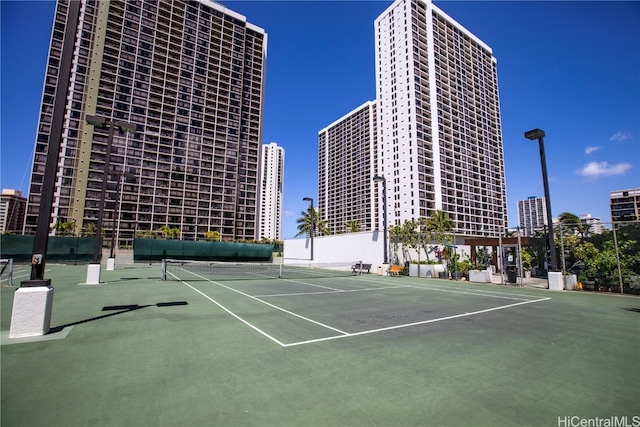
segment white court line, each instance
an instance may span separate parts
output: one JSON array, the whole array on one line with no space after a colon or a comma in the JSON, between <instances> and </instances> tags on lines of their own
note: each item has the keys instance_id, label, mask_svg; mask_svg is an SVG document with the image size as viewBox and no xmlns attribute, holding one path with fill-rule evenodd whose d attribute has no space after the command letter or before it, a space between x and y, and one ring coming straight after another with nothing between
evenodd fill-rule
<instances>
[{"instance_id":1,"label":"white court line","mask_svg":"<svg viewBox=\"0 0 640 427\"><path fill-rule=\"evenodd\" d=\"M348 334L348 333L324 324L320 322L308 318L284 309L275 305L259 299L255 297L245 293L224 285L218 282L210 280L205 277L192 273L194 275L219 286L232 291L249 298L271 307L288 314L309 322L334 331L343 334ZM211 299L213 301L222 308L230 313L232 313L220 304ZM239 318L239 317L234 314L235 317ZM259 328L253 327L257 330ZM248 322L242 321L248 324ZM182 282L186 284L183 280Z\"/></svg>"},{"instance_id":2,"label":"white court line","mask_svg":"<svg viewBox=\"0 0 640 427\"><path fill-rule=\"evenodd\" d=\"M368 288L349 290L324 291L314 292L284 293L286 294L273 294L255 295L256 298L277 297L299 296L312 295L317 295L337 293L347 293L368 291L372 291L386 289L407 288L412 287L409 285L403 285L399 286L379 287L372 288ZM302 283L301 281L296 283Z\"/></svg>"},{"instance_id":3,"label":"white court line","mask_svg":"<svg viewBox=\"0 0 640 427\"><path fill-rule=\"evenodd\" d=\"M484 296L491 297L497 297L500 295L510 296L515 298L516 297L524 300L528 298L538 298L537 296L531 295L521 295L507 292L487 290L483 289L471 289L461 288L458 290L449 288L442 285L437 285L429 284L425 286L421 284L414 284L414 287L426 289L439 290L445 291L468 292L474 292Z\"/></svg>"},{"instance_id":4,"label":"white court line","mask_svg":"<svg viewBox=\"0 0 640 427\"><path fill-rule=\"evenodd\" d=\"M342 290L336 288L309 283L291 279L280 279L288 282L301 284L314 287L326 289L333 291L341 292Z\"/></svg>"},{"instance_id":5,"label":"white court line","mask_svg":"<svg viewBox=\"0 0 640 427\"><path fill-rule=\"evenodd\" d=\"M493 298L508 299L512 300L525 301L530 301L530 299L526 298L511 296L494 295L490 295L483 293L473 292L465 290L456 290L444 288L429 287L415 286L411 286L416 289L429 290L452 293L472 295Z\"/></svg>"},{"instance_id":6,"label":"white court line","mask_svg":"<svg viewBox=\"0 0 640 427\"><path fill-rule=\"evenodd\" d=\"M19 268L17 271L14 267L14 271L12 277L12 286L15 287L17 282L15 281L18 279L26 278L30 277L31 273L31 271L30 267L27 267L23 268ZM51 272L51 268L46 268L44 273L49 273ZM8 284L8 279L7 282Z\"/></svg>"},{"instance_id":7,"label":"white court line","mask_svg":"<svg viewBox=\"0 0 640 427\"><path fill-rule=\"evenodd\" d=\"M500 291L484 290L475 290L462 288L460 289L454 289L437 284L425 284L413 282L407 286L419 289L441 291L446 292L468 294L489 297L500 298L500 296L490 294L504 295L512 298L502 297L508 299L512 299L525 301L531 298L539 298L532 295L522 295ZM383 280L370 279L369 281L379 283L388 283L387 281Z\"/></svg>"},{"instance_id":8,"label":"white court line","mask_svg":"<svg viewBox=\"0 0 640 427\"><path fill-rule=\"evenodd\" d=\"M248 322L225 307L219 303L191 285L183 280L179 280L184 284L203 296L210 301L218 306L226 312L241 322L253 329L259 333L264 336L283 347L285 346L285 344Z\"/></svg>"},{"instance_id":9,"label":"white court line","mask_svg":"<svg viewBox=\"0 0 640 427\"><path fill-rule=\"evenodd\" d=\"M289 347L326 341L342 338L352 337L362 335L398 329L432 323L485 313L489 312L531 303L539 302L551 299L552 298L543 298L536 300L530 300L498 307L450 316L434 319L422 321L399 325L389 327L370 330L353 333L345 335L341 335L316 339L286 344L282 347Z\"/></svg>"},{"instance_id":10,"label":"white court line","mask_svg":"<svg viewBox=\"0 0 640 427\"><path fill-rule=\"evenodd\" d=\"M545 301L552 298L546 297L533 300L522 300L521 302L470 312L434 319L369 330L353 333L348 333L286 310L247 294L201 276L191 273L207 281L255 300L278 310L326 328L339 332L342 335L337 335L323 338L301 341L287 344L283 343L237 315L213 299L183 280L174 277L218 306L235 318L274 342L283 347L290 347L326 341L375 333L421 325L486 313L522 305ZM425 287L407 285L402 287L411 287L417 289L430 289ZM492 295L479 294L475 293L472 295L496 297ZM431 290L440 291L443 289L435 288Z\"/></svg>"}]
</instances>

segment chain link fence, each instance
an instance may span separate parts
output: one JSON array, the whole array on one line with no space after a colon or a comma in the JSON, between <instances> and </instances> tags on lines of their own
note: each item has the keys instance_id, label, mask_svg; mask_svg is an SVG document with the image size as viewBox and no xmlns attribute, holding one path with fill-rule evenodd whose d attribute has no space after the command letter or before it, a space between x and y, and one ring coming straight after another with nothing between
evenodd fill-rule
<instances>
[{"instance_id":1,"label":"chain link fence","mask_svg":"<svg viewBox=\"0 0 640 427\"><path fill-rule=\"evenodd\" d=\"M576 276L576 289L640 295L640 221L627 222L605 223L588 226L581 223L562 223L554 227L556 260L556 264L565 277ZM515 270L544 278L548 271L549 249L544 231L533 233L526 245L518 244L518 251L508 247L501 248L501 252L505 258L514 260Z\"/></svg>"}]
</instances>

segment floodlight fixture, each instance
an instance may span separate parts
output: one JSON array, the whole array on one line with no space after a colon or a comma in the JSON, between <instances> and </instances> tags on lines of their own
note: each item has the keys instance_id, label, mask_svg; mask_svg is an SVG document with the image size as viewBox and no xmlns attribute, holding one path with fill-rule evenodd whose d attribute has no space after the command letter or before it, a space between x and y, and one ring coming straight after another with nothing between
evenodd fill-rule
<instances>
[{"instance_id":1,"label":"floodlight fixture","mask_svg":"<svg viewBox=\"0 0 640 427\"><path fill-rule=\"evenodd\" d=\"M527 139L532 140L536 140L545 136L545 132L543 130L539 129L535 129L528 131L524 134Z\"/></svg>"},{"instance_id":2,"label":"floodlight fixture","mask_svg":"<svg viewBox=\"0 0 640 427\"><path fill-rule=\"evenodd\" d=\"M538 140L542 172L544 190L546 205L546 210L548 226L548 240L549 254L548 267L549 271L556 271L556 254L554 238L553 221L551 210L551 206L545 154L543 137L546 135L544 131L537 128L524 133L525 138L532 140Z\"/></svg>"}]
</instances>

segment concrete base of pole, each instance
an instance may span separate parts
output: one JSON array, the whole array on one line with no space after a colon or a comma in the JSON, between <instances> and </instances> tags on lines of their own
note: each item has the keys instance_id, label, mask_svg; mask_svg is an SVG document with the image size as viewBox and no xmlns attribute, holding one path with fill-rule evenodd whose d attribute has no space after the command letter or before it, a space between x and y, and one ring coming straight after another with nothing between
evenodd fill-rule
<instances>
[{"instance_id":1,"label":"concrete base of pole","mask_svg":"<svg viewBox=\"0 0 640 427\"><path fill-rule=\"evenodd\" d=\"M9 338L21 338L46 335L49 331L50 327L54 289L50 286L36 286L34 287L21 287L17 289L14 295L13 307L10 327Z\"/></svg>"},{"instance_id":2,"label":"concrete base of pole","mask_svg":"<svg viewBox=\"0 0 640 427\"><path fill-rule=\"evenodd\" d=\"M100 284L100 280L101 266L100 264L89 264L87 268L87 275L86 284L92 285L96 285Z\"/></svg>"},{"instance_id":3,"label":"concrete base of pole","mask_svg":"<svg viewBox=\"0 0 640 427\"><path fill-rule=\"evenodd\" d=\"M548 277L549 289L552 290L564 290L564 278L562 272L548 272Z\"/></svg>"},{"instance_id":4,"label":"concrete base of pole","mask_svg":"<svg viewBox=\"0 0 640 427\"><path fill-rule=\"evenodd\" d=\"M107 265L106 270L111 271L115 269L115 258L108 258L107 263Z\"/></svg>"}]
</instances>

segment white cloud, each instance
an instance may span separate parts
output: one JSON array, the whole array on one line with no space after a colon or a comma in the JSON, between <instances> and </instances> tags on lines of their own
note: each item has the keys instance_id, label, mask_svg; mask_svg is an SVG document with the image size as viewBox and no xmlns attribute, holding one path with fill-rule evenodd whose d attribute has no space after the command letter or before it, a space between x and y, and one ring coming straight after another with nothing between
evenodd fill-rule
<instances>
[{"instance_id":1,"label":"white cloud","mask_svg":"<svg viewBox=\"0 0 640 427\"><path fill-rule=\"evenodd\" d=\"M619 163L615 165L611 165L607 162L590 162L581 169L576 171L576 173L585 177L592 178L597 178L602 176L606 176L623 175L631 168L631 165L627 163Z\"/></svg>"},{"instance_id":2,"label":"white cloud","mask_svg":"<svg viewBox=\"0 0 640 427\"><path fill-rule=\"evenodd\" d=\"M624 141L632 138L632 134L628 132L618 131L608 139L611 141Z\"/></svg>"},{"instance_id":3,"label":"white cloud","mask_svg":"<svg viewBox=\"0 0 640 427\"><path fill-rule=\"evenodd\" d=\"M587 146L585 150L585 154L588 155L589 155L594 152L599 150L601 148L598 146Z\"/></svg>"},{"instance_id":4,"label":"white cloud","mask_svg":"<svg viewBox=\"0 0 640 427\"><path fill-rule=\"evenodd\" d=\"M284 212L284 216L287 217L292 217L296 215L296 213L292 211L286 210Z\"/></svg>"}]
</instances>

